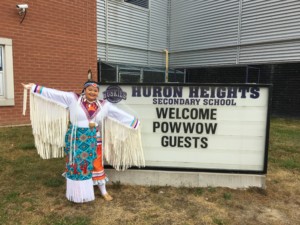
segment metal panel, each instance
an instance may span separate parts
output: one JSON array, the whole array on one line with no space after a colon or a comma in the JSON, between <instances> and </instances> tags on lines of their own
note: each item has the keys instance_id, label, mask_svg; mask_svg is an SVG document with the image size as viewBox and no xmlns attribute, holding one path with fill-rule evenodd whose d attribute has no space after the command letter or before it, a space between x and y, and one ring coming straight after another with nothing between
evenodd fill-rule
<instances>
[{"instance_id":1,"label":"metal panel","mask_svg":"<svg viewBox=\"0 0 300 225\"><path fill-rule=\"evenodd\" d=\"M278 0L264 1L266 0L212 1L207 1L203 0L195 1L188 1L179 0L171 2L170 33L170 58L171 66L194 67L207 65L238 64L265 63L273 62L300 61L299 53L300 31L300 1L294 0L288 0L284 1ZM226 54L225 49L231 49ZM234 51L237 54L234 61Z\"/></svg>"},{"instance_id":2,"label":"metal panel","mask_svg":"<svg viewBox=\"0 0 300 225\"><path fill-rule=\"evenodd\" d=\"M244 0L242 7L241 30L240 43L241 43L239 59L239 63L243 64L279 62L300 61L300 46L299 48L300 40L300 1L296 0L284 0L286 1L276 0L266 1L262 0L252 1L248 0Z\"/></svg>"},{"instance_id":3,"label":"metal panel","mask_svg":"<svg viewBox=\"0 0 300 225\"><path fill-rule=\"evenodd\" d=\"M168 32L168 1L154 0L152 0L151 3L150 8L151 6L150 15L150 39L149 48L150 50L155 51L162 52L163 50L167 48ZM150 59L150 63L152 63L151 61Z\"/></svg>"},{"instance_id":4,"label":"metal panel","mask_svg":"<svg viewBox=\"0 0 300 225\"><path fill-rule=\"evenodd\" d=\"M106 45L102 43L97 43L97 58L100 59L102 60L100 61L106 61L107 59L106 49Z\"/></svg>"},{"instance_id":5,"label":"metal panel","mask_svg":"<svg viewBox=\"0 0 300 225\"><path fill-rule=\"evenodd\" d=\"M234 0L226 1L204 0L191 1L181 0L171 1L149 0L149 9L126 3L121 0L97 0L97 25L98 57L105 58L108 62L158 66L164 66L165 55L163 50L169 47L170 59L170 67L196 67L210 65L226 65L276 62L293 61L300 61L299 55L300 29L300 0L272 0L268 1L262 0Z\"/></svg>"},{"instance_id":6,"label":"metal panel","mask_svg":"<svg viewBox=\"0 0 300 225\"><path fill-rule=\"evenodd\" d=\"M97 27L98 57L107 62L122 63L130 64L131 63L141 65L139 64L158 66L164 65L164 59L163 50L167 48L168 6L168 1L152 0L149 5L149 9L144 8L118 0L97 0Z\"/></svg>"},{"instance_id":7,"label":"metal panel","mask_svg":"<svg viewBox=\"0 0 300 225\"><path fill-rule=\"evenodd\" d=\"M257 43L259 42L285 40L293 38L300 38L300 1L296 0L273 0L269 1L261 0L252 1L248 0L244 0L242 5L241 40L241 44Z\"/></svg>"},{"instance_id":8,"label":"metal panel","mask_svg":"<svg viewBox=\"0 0 300 225\"><path fill-rule=\"evenodd\" d=\"M106 19L105 4L105 0L97 0L97 42L105 43L106 35Z\"/></svg>"},{"instance_id":9,"label":"metal panel","mask_svg":"<svg viewBox=\"0 0 300 225\"><path fill-rule=\"evenodd\" d=\"M97 55L102 61L118 63L132 63L136 64L147 63L148 36L149 18L149 10L132 4L124 3L123 1L115 0L97 0L97 40L98 44L97 51Z\"/></svg>"},{"instance_id":10,"label":"metal panel","mask_svg":"<svg viewBox=\"0 0 300 225\"><path fill-rule=\"evenodd\" d=\"M171 61L170 67L177 68L199 67L203 66L220 65L226 65L235 64L236 61L237 49L236 47L227 47L229 48L209 49L200 50L192 51L180 52L175 54L171 54L170 57L170 63Z\"/></svg>"},{"instance_id":11,"label":"metal panel","mask_svg":"<svg viewBox=\"0 0 300 225\"><path fill-rule=\"evenodd\" d=\"M119 46L143 49L147 50L148 42L148 30L149 12L143 8L139 7L133 7L134 5L129 4L125 4L119 1L108 1L108 44L119 45Z\"/></svg>"},{"instance_id":12,"label":"metal panel","mask_svg":"<svg viewBox=\"0 0 300 225\"><path fill-rule=\"evenodd\" d=\"M140 49L123 47L119 46L109 45L107 50L108 58L107 62L111 62L119 64L124 64L143 65L147 65L147 51L141 50Z\"/></svg>"},{"instance_id":13,"label":"metal panel","mask_svg":"<svg viewBox=\"0 0 300 225\"><path fill-rule=\"evenodd\" d=\"M181 51L186 51L224 47L235 45L237 44L238 27L239 5L239 1L224 1L204 0L192 1L179 0L175 1L171 1L170 34L170 51L173 53Z\"/></svg>"},{"instance_id":14,"label":"metal panel","mask_svg":"<svg viewBox=\"0 0 300 225\"><path fill-rule=\"evenodd\" d=\"M280 42L272 42L270 43L253 45L243 46L240 49L240 64L264 63L277 62L283 62L300 61L300 40L296 41Z\"/></svg>"},{"instance_id":15,"label":"metal panel","mask_svg":"<svg viewBox=\"0 0 300 225\"><path fill-rule=\"evenodd\" d=\"M165 67L165 53L161 51L156 52L150 51L148 55L149 59L149 66Z\"/></svg>"}]
</instances>

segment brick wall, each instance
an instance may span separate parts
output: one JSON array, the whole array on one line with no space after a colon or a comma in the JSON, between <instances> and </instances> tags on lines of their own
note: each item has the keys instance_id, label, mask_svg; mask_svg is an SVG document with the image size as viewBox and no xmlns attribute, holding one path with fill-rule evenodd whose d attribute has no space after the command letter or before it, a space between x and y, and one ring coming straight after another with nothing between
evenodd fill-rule
<instances>
[{"instance_id":1,"label":"brick wall","mask_svg":"<svg viewBox=\"0 0 300 225\"><path fill-rule=\"evenodd\" d=\"M83 84L87 79L87 72L90 67L93 73L93 78L96 79L97 70L96 33L96 0L53 0L49 1L29 0L20 1L10 0L1 1L0 14L0 37L12 39L13 43L14 89L15 87L15 106L0 106L0 126L6 125L29 124L29 115L22 116L22 107L23 89L20 83L32 82L40 84L45 86L62 90L80 92ZM16 4L27 3L29 6L25 19L20 24L21 19L16 8Z\"/></svg>"}]
</instances>

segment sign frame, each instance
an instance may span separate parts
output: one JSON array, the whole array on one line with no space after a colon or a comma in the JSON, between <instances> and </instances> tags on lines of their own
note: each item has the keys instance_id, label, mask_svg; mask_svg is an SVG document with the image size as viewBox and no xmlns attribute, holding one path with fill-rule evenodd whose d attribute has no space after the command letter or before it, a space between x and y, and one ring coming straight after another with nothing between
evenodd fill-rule
<instances>
[{"instance_id":1,"label":"sign frame","mask_svg":"<svg viewBox=\"0 0 300 225\"><path fill-rule=\"evenodd\" d=\"M189 87L193 86L206 87L206 86L211 87L241 87L245 88L249 87L262 88L266 88L268 95L266 113L265 136L263 167L262 170L254 170L232 169L196 168L192 167L179 167L157 166L147 166L142 168L132 167L131 166L130 170L144 170L167 171L172 171L176 172L180 171L185 172L198 172L219 173L240 174L244 174L263 175L267 174L268 160L269 139L270 119L271 106L272 92L272 84L252 84L230 83L100 83L100 89L99 94L106 90L105 86L109 87L110 86L116 86L120 87L125 86L166 86L164 87L173 86L178 86ZM112 168L108 165L105 165L106 168ZM139 118L141 121L143 124L143 119ZM115 103L117 107L118 107L118 103Z\"/></svg>"}]
</instances>

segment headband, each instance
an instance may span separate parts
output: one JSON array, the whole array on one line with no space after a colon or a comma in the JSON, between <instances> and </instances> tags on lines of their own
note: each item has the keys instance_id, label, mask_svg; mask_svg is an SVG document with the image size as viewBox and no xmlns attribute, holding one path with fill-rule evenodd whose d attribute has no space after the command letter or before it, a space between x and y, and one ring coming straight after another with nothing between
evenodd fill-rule
<instances>
[{"instance_id":1,"label":"headband","mask_svg":"<svg viewBox=\"0 0 300 225\"><path fill-rule=\"evenodd\" d=\"M97 87L99 90L99 84L97 82L93 81L87 81L84 85L83 89L84 87L84 89L88 87L89 86Z\"/></svg>"}]
</instances>

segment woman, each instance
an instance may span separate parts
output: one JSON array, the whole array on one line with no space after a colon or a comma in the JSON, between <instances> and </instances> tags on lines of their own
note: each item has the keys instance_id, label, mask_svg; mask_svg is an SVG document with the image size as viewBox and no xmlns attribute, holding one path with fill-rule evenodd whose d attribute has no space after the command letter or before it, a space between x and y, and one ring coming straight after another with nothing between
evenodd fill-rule
<instances>
[{"instance_id":1,"label":"woman","mask_svg":"<svg viewBox=\"0 0 300 225\"><path fill-rule=\"evenodd\" d=\"M98 186L104 199L108 201L113 200L106 190L106 186L107 178L104 172L102 156L102 122L104 118L109 117L130 128L135 129L139 126L139 121L134 117L117 108L108 102L98 100L99 86L95 81L88 81L83 85L83 90L81 96L72 92L66 92L48 88L34 84L22 84L26 88L30 88L33 93L60 104L69 109L70 120L70 124L65 137L66 170L64 174L66 178L66 196L68 200L78 203L93 201L95 199L93 185Z\"/></svg>"}]
</instances>

